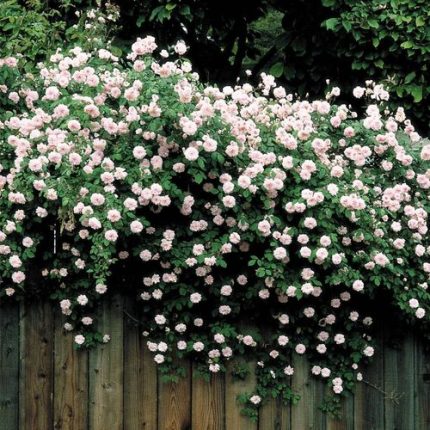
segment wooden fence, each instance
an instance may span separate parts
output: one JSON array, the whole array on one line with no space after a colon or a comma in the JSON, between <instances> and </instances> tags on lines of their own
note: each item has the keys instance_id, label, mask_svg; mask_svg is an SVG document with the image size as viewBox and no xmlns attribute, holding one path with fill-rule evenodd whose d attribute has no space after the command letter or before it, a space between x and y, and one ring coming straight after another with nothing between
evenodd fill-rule
<instances>
[{"instance_id":1,"label":"wooden fence","mask_svg":"<svg viewBox=\"0 0 430 430\"><path fill-rule=\"evenodd\" d=\"M237 393L246 390L252 391L252 381L233 383L230 376L217 375L208 383L192 377L192 364L188 365L187 377L176 384L161 384L151 357L144 347L144 339L124 315L124 299L116 298L102 308L101 322L105 331L111 334L112 342L89 352L78 352L73 349L71 336L63 332L61 315L57 315L49 304L35 303L28 305L0 307L0 430L208 430L430 430L430 357L424 354L421 344L411 335L401 341L401 349L394 349L381 339L380 343L383 348L366 374L366 383L362 383L354 396L347 399L343 406L343 419L338 421L327 417L317 409L324 392L323 386L309 377L308 366L304 360L296 362L292 383L303 398L297 406L285 407L273 400L261 408L257 424L241 416L235 402Z\"/></svg>"}]
</instances>

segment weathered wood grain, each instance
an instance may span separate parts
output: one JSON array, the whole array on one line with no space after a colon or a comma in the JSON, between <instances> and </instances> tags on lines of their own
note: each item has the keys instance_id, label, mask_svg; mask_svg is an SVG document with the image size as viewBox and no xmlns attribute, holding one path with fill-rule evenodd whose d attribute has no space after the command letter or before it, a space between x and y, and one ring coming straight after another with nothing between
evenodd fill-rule
<instances>
[{"instance_id":1,"label":"weathered wood grain","mask_svg":"<svg viewBox=\"0 0 430 430\"><path fill-rule=\"evenodd\" d=\"M295 355L293 361L294 373L292 379L292 387L294 392L300 395L300 400L297 406L292 407L291 416L291 426L293 430L298 429L309 430L314 429L314 418L315 414L314 395L314 390L313 381L311 381L310 368L309 364L304 357Z\"/></svg>"},{"instance_id":2,"label":"weathered wood grain","mask_svg":"<svg viewBox=\"0 0 430 430\"><path fill-rule=\"evenodd\" d=\"M147 350L141 328L128 317L124 320L122 298L116 297L102 307L99 324L101 331L111 335L112 341L88 353L73 349L73 335L64 333L62 316L53 314L52 304L34 302L18 307L0 308L0 430L192 430L430 430L430 354L424 351L423 342L408 334L401 340L399 348L393 348L388 338L391 328L381 337L377 339L375 356L371 365L363 370L364 382L359 384L356 394L348 397L342 406L343 418L339 421L324 415L317 409L325 391L321 384L309 374L309 363L304 358L296 356L293 362L295 370L291 385L303 397L298 405L290 408L281 405L279 399L270 400L262 406L256 424L241 414L236 398L239 393L255 393L255 379L252 374L246 381L233 382L231 375L213 375L209 383L197 378L191 378L190 362L185 362L188 372L187 377L176 384L162 384L151 354Z\"/></svg>"},{"instance_id":3,"label":"weathered wood grain","mask_svg":"<svg viewBox=\"0 0 430 430\"><path fill-rule=\"evenodd\" d=\"M124 429L131 430L148 430L157 429L157 399L158 395L157 386L157 369L152 357L145 344L145 339L142 335L140 328L136 322L125 316L124 335ZM139 314L134 301L127 300L125 306L127 311L131 316L139 318Z\"/></svg>"},{"instance_id":4,"label":"weathered wood grain","mask_svg":"<svg viewBox=\"0 0 430 430\"><path fill-rule=\"evenodd\" d=\"M210 380L206 381L198 377L193 377L192 382L192 430L224 430L225 426L225 375L221 374L216 375L211 375Z\"/></svg>"},{"instance_id":5,"label":"weathered wood grain","mask_svg":"<svg viewBox=\"0 0 430 430\"><path fill-rule=\"evenodd\" d=\"M327 415L321 411L320 407L323 403L327 392L326 381L310 376L310 384L312 392L313 416L313 428L316 429L325 430L326 428Z\"/></svg>"},{"instance_id":6,"label":"weathered wood grain","mask_svg":"<svg viewBox=\"0 0 430 430\"><path fill-rule=\"evenodd\" d=\"M259 419L258 426L259 430L269 429L272 430L291 430L291 405L284 405L280 399L270 399L267 403L262 406L259 412Z\"/></svg>"},{"instance_id":7,"label":"weathered wood grain","mask_svg":"<svg viewBox=\"0 0 430 430\"><path fill-rule=\"evenodd\" d=\"M45 430L53 427L53 353L54 340L53 326L54 320L52 307L50 303L33 301L22 311L20 333L21 339L20 351L21 355L20 388L20 430Z\"/></svg>"},{"instance_id":8,"label":"weathered wood grain","mask_svg":"<svg viewBox=\"0 0 430 430\"><path fill-rule=\"evenodd\" d=\"M341 415L339 418L335 418L327 416L326 430L354 430L354 396L350 394L346 394L346 397L342 397L341 410Z\"/></svg>"},{"instance_id":9,"label":"weathered wood grain","mask_svg":"<svg viewBox=\"0 0 430 430\"><path fill-rule=\"evenodd\" d=\"M241 414L241 406L237 401L237 396L243 393L247 393L250 394L255 392L255 378L254 374L255 364L250 364L250 375L244 380L238 380L234 378L231 373L234 366L233 362L227 366L226 383L226 430L256 430L258 426L258 422L252 423L249 418Z\"/></svg>"},{"instance_id":10,"label":"weathered wood grain","mask_svg":"<svg viewBox=\"0 0 430 430\"><path fill-rule=\"evenodd\" d=\"M409 429L414 429L414 390L415 376L414 368L415 348L413 336L404 336L399 342L396 349L385 346L384 355L384 381L385 401L385 428L396 430ZM387 339L389 334L386 329L384 338Z\"/></svg>"},{"instance_id":11,"label":"weathered wood grain","mask_svg":"<svg viewBox=\"0 0 430 430\"><path fill-rule=\"evenodd\" d=\"M373 357L372 364L363 370L364 377L363 382L357 384L355 399L354 404L355 430L384 430L385 401L383 392L384 384L384 353L382 335L376 338L375 356Z\"/></svg>"},{"instance_id":12,"label":"weathered wood grain","mask_svg":"<svg viewBox=\"0 0 430 430\"><path fill-rule=\"evenodd\" d=\"M0 306L0 430L18 430L19 406L19 304L9 304Z\"/></svg>"},{"instance_id":13,"label":"weathered wood grain","mask_svg":"<svg viewBox=\"0 0 430 430\"><path fill-rule=\"evenodd\" d=\"M415 426L413 430L430 429L430 351L424 349L423 342L416 342L415 362L414 371L416 376L415 383Z\"/></svg>"},{"instance_id":14,"label":"weathered wood grain","mask_svg":"<svg viewBox=\"0 0 430 430\"><path fill-rule=\"evenodd\" d=\"M283 404L282 398L276 398L270 397L261 407L259 411L258 424L259 430L265 429L278 430L291 430L291 404L287 405ZM270 345L274 341L272 332L268 329L263 329L259 328L264 337L264 342ZM291 378L287 377L290 381L291 384Z\"/></svg>"},{"instance_id":15,"label":"weathered wood grain","mask_svg":"<svg viewBox=\"0 0 430 430\"><path fill-rule=\"evenodd\" d=\"M54 365L54 430L65 430L86 429L88 424L88 351L79 351L74 348L74 344L73 335L67 332L63 329L64 317L58 312L55 317L55 342Z\"/></svg>"},{"instance_id":16,"label":"weathered wood grain","mask_svg":"<svg viewBox=\"0 0 430 430\"><path fill-rule=\"evenodd\" d=\"M186 376L178 380L178 382L163 382L160 377L159 386L158 411L158 430L191 430L191 371L189 362L181 362L180 365L184 366L186 370Z\"/></svg>"},{"instance_id":17,"label":"weathered wood grain","mask_svg":"<svg viewBox=\"0 0 430 430\"><path fill-rule=\"evenodd\" d=\"M104 303L102 307L102 311L99 323L99 327L102 332L110 335L111 341L90 351L89 372L89 391L90 395L89 410L89 430L96 430L104 429L115 430L123 430L123 313L123 300L120 296L115 296L112 301Z\"/></svg>"}]
</instances>

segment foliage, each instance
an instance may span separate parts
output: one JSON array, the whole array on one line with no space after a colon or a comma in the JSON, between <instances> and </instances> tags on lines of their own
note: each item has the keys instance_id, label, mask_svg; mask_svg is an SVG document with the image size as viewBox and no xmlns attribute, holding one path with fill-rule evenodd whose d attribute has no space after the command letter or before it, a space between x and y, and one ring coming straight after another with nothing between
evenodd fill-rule
<instances>
[{"instance_id":1,"label":"foliage","mask_svg":"<svg viewBox=\"0 0 430 430\"><path fill-rule=\"evenodd\" d=\"M65 330L75 330L75 344L82 349L110 339L97 331L94 310L110 291L131 292L141 305L146 343L167 380L182 371L174 365L174 357L192 356L208 372L223 372L232 356L256 360L257 391L241 396L245 411L252 419L263 400L275 396L294 403L298 398L289 385L289 376L294 372L293 357L308 354L314 375L326 380L334 396L353 389L356 380L361 378L361 366L373 355L372 322L380 316L381 303L389 304L401 320L415 324L428 334L428 280L430 272L428 226L430 175L430 146L419 144L420 138L400 107L394 111L387 109L388 94L382 86L371 83L352 92L362 105L363 116L334 101L341 91L334 87L324 100L297 100L265 73L256 89L247 83L221 88L201 84L189 61L182 58L187 46L182 41L158 54L154 37L136 40L128 57L119 58L95 37L93 50L87 51L78 46L70 50L58 50L31 75L23 73L16 58L8 57L0 61L0 104L9 107L0 114L0 262L2 301L49 295L66 317ZM239 378L246 368L237 368ZM327 410L335 408L330 400Z\"/></svg>"},{"instance_id":2,"label":"foliage","mask_svg":"<svg viewBox=\"0 0 430 430\"><path fill-rule=\"evenodd\" d=\"M231 82L240 74L245 57L254 58L260 54L254 43L259 33L253 26L258 19L265 16L270 0L250 0L246 2L233 2L225 0L214 1L208 0L160 0L154 1L124 0L119 3L121 10L119 23L122 29L118 34L118 39L114 42L122 44L143 34L153 34L161 43L170 44L174 41L183 39L189 47L189 57L195 69L205 81L224 83Z\"/></svg>"},{"instance_id":3,"label":"foliage","mask_svg":"<svg viewBox=\"0 0 430 430\"><path fill-rule=\"evenodd\" d=\"M151 33L165 44L181 38L190 46L189 56L203 80L223 84L231 82L248 68L252 69L257 77L262 70L268 72L280 79L290 91L320 96L324 94L327 79L344 89L350 95L352 88L369 79L384 83L393 90L393 107L400 102L423 131L428 130L430 84L428 80L428 68L430 48L430 8L427 0L374 0L363 2L352 0L318 0L229 2L157 0L153 1L126 0L121 2L121 30L116 42L120 44L144 33Z\"/></svg>"},{"instance_id":4,"label":"foliage","mask_svg":"<svg viewBox=\"0 0 430 430\"><path fill-rule=\"evenodd\" d=\"M273 55L269 60L281 70L289 88L299 89L300 93L320 94L324 91L326 78L348 91L361 82L370 79L380 82L384 81L394 94L393 105L401 103L423 130L428 130L430 87L428 64L430 60L430 4L425 0L373 0L362 2L351 0L299 0L284 3L282 9L285 14L283 22L284 32L275 40ZM279 49L283 50L283 56L279 55Z\"/></svg>"},{"instance_id":5,"label":"foliage","mask_svg":"<svg viewBox=\"0 0 430 430\"><path fill-rule=\"evenodd\" d=\"M15 56L21 59L26 72L33 72L38 61L42 61L54 53L59 45L79 44L83 48L94 45L95 39L106 40L109 34L117 30L115 23L118 17L118 8L106 1L102 10L91 7L96 5L94 1L71 2L67 0L59 0L53 3L48 7L44 1L38 0L29 0L23 3L18 0L5 0L0 3L0 50L2 57Z\"/></svg>"},{"instance_id":6,"label":"foliage","mask_svg":"<svg viewBox=\"0 0 430 430\"><path fill-rule=\"evenodd\" d=\"M166 44L182 37L190 47L190 56L195 68L204 80L222 83L231 82L248 67L257 74L262 71L268 71L279 79L292 91L321 96L326 88L326 78L350 92L353 87L370 78L379 82L383 81L394 90L393 104L401 102L423 130L428 130L428 98L429 90L427 66L430 46L429 10L427 1L374 0L367 2L359 2L352 0L302 0L285 2L271 1L238 2L234 3L189 0L185 2L168 0L152 1L126 0L121 3L121 28L116 42L124 47L124 42L149 31ZM281 17L283 28L278 24Z\"/></svg>"},{"instance_id":7,"label":"foliage","mask_svg":"<svg viewBox=\"0 0 430 430\"><path fill-rule=\"evenodd\" d=\"M126 50L133 39L144 34L152 34L165 45L182 38L190 48L189 57L202 80L226 84L233 81L247 69L251 69L256 77L263 71L269 72L280 80L289 91L321 97L327 88L326 79L344 89L345 94L350 94L353 87L369 79L380 82L391 88L393 106L401 103L422 132L427 132L430 112L428 70L430 51L430 9L426 0L374 0L363 2L352 0L299 0L286 2L271 0L243 2L180 0L143 1L139 0L123 0L119 3L119 25L108 24L108 31L115 36L116 55ZM45 59L60 41L83 44L88 29L76 24L83 21L76 18L96 6L96 0L53 0L48 3L40 0L6 0L0 4L0 23L3 33L0 37L0 50L3 56L19 52L32 59ZM100 0L99 5L104 12L113 6ZM352 102L352 98L344 98L344 102Z\"/></svg>"},{"instance_id":8,"label":"foliage","mask_svg":"<svg viewBox=\"0 0 430 430\"><path fill-rule=\"evenodd\" d=\"M61 41L61 34L65 28L65 23L58 19L60 15L58 11L54 10L48 11L41 6L35 5L29 8L20 5L17 0L5 0L0 3L0 51L2 56L15 55L23 55L32 60L31 66L36 61L46 58L46 55L58 46Z\"/></svg>"},{"instance_id":9,"label":"foliage","mask_svg":"<svg viewBox=\"0 0 430 430\"><path fill-rule=\"evenodd\" d=\"M271 8L268 8L266 14L262 17L250 24L250 31L252 31L254 35L252 42L253 49L244 60L242 69L254 70L255 72L257 62L261 61L265 56L273 45L274 39L279 36L279 34L283 32L282 25L283 14L281 12ZM280 74L270 72L273 75L279 77ZM273 63L274 62L273 57L270 53L269 56Z\"/></svg>"}]
</instances>

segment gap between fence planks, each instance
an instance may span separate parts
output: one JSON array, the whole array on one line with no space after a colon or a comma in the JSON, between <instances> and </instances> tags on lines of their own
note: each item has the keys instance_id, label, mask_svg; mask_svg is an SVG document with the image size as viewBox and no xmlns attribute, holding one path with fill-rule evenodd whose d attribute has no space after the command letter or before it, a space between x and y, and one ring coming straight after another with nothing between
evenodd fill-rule
<instances>
[{"instance_id":1,"label":"gap between fence planks","mask_svg":"<svg viewBox=\"0 0 430 430\"><path fill-rule=\"evenodd\" d=\"M139 319L139 309L133 301L116 296L102 307L98 316L102 332L111 334L112 342L88 352L74 350L73 335L63 332L63 317L48 304L38 302L0 307L0 430L278 430L430 430L430 355L424 351L422 343L412 336L406 335L399 339L397 349L391 340L393 334L385 330L377 340L380 350L365 374L366 384L360 384L354 397L349 396L342 406L343 418L339 421L323 415L317 408L325 389L307 374L309 366L305 361L294 357L295 373L291 382L303 398L297 407L283 406L276 400L270 400L261 407L257 424L240 415L236 397L242 391L253 392L255 382L252 377L236 384L229 375L213 375L210 383L194 378L192 364L184 363L188 371L187 377L176 384L161 384L151 354L147 351L141 327L124 315L124 308Z\"/></svg>"}]
</instances>

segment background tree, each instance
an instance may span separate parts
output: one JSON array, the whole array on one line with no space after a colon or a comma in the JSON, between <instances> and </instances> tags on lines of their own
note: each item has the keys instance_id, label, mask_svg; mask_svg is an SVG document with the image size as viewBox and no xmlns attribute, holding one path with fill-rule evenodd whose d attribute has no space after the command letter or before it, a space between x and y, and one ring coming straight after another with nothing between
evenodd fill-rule
<instances>
[{"instance_id":1,"label":"background tree","mask_svg":"<svg viewBox=\"0 0 430 430\"><path fill-rule=\"evenodd\" d=\"M326 80L330 79L332 85L339 85L347 95L354 86L363 84L365 80L381 81L392 87L392 103L403 105L422 133L427 133L430 110L430 81L428 71L430 60L430 4L425 0L369 0L363 3L352 0L257 0L231 2L224 0L117 0L119 11L118 28L108 23L107 28L115 37L113 42L118 55L137 37L152 33L161 44L167 45L182 38L190 48L189 56L202 79L223 85L230 84L247 69L253 70L255 78L263 71L272 73L288 90L303 96L307 93L321 97L327 86ZM82 36L88 37L87 29L72 27L79 21L78 16L99 3L95 0L5 0L0 3L0 49L3 56L15 52L21 52L31 58L42 58L60 43L83 43ZM109 8L109 3L104 2L99 5L102 9Z\"/></svg>"},{"instance_id":2,"label":"background tree","mask_svg":"<svg viewBox=\"0 0 430 430\"><path fill-rule=\"evenodd\" d=\"M373 0L362 2L351 0L253 0L248 2L206 1L188 0L184 1L162 0L152 1L126 0L121 2L121 30L118 35L121 43L146 33L154 34L158 39L169 43L181 37L190 47L190 58L203 79L223 84L234 82L235 78L249 68L256 74L268 70L279 79L289 90L301 94L322 95L327 86L326 80L330 79L333 85L340 85L348 94L354 86L363 84L365 80L382 81L392 87L394 92L393 103L404 105L423 133L428 131L430 82L428 76L428 66L430 58L430 4L425 0Z\"/></svg>"},{"instance_id":3,"label":"background tree","mask_svg":"<svg viewBox=\"0 0 430 430\"><path fill-rule=\"evenodd\" d=\"M403 104L424 133L428 131L430 84L429 74L430 48L430 4L425 0L372 0L364 2L358 2L354 0L296 0L283 2L280 8L284 16L282 21L283 31L277 38L269 51L257 64L255 68L260 70L271 65L273 74L284 80L288 87L301 93L321 94L325 87L327 78L346 91L368 79L385 82L392 88L393 102Z\"/></svg>"}]
</instances>

